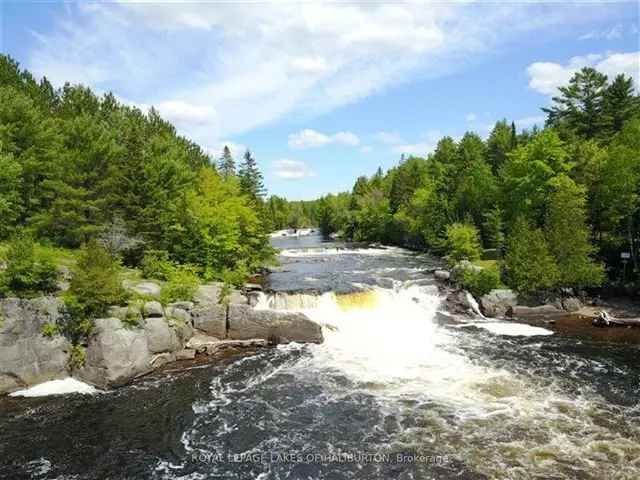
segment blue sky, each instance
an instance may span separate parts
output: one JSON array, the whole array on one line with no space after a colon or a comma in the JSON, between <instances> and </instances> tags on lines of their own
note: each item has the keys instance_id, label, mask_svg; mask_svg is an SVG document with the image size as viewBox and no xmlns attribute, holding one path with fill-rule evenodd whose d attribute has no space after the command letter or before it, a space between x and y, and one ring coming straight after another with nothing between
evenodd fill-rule
<instances>
[{"instance_id":1,"label":"blue sky","mask_svg":"<svg viewBox=\"0 0 640 480\"><path fill-rule=\"evenodd\" d=\"M215 155L228 143L239 158L246 147L250 148L261 165L269 192L293 199L311 199L325 193L349 189L358 175L393 166L402 153L426 155L442 135L460 136L468 129L486 136L493 123L504 116L524 129L543 121L539 107L547 105L558 85L564 84L575 70L590 64L610 75L624 73L640 80L639 2L434 2L275 2L182 2L178 1L44 2L0 0L0 48L38 76L46 75L56 86L67 81L86 84L99 92L112 91L123 101L146 109L152 104L184 134Z\"/></svg>"}]
</instances>

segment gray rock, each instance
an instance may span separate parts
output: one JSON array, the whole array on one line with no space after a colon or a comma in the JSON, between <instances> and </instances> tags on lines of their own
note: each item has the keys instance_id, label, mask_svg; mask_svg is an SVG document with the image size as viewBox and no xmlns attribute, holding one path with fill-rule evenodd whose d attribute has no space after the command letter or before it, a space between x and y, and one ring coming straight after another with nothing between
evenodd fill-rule
<instances>
[{"instance_id":1,"label":"gray rock","mask_svg":"<svg viewBox=\"0 0 640 480\"><path fill-rule=\"evenodd\" d=\"M510 307L513 307L517 305L517 294L509 289L494 289L489 293L481 297L480 302L481 309L485 316L490 317L501 317L505 316Z\"/></svg>"},{"instance_id":2,"label":"gray rock","mask_svg":"<svg viewBox=\"0 0 640 480\"><path fill-rule=\"evenodd\" d=\"M128 281L124 281L123 285L125 289L146 297L151 297L159 299L161 292L161 286L155 282L149 281L134 282Z\"/></svg>"},{"instance_id":3,"label":"gray rock","mask_svg":"<svg viewBox=\"0 0 640 480\"><path fill-rule=\"evenodd\" d=\"M209 335L219 338L225 338L227 330L227 308L225 305L215 304L206 304L195 307L192 313L193 324L195 328L201 330Z\"/></svg>"},{"instance_id":4,"label":"gray rock","mask_svg":"<svg viewBox=\"0 0 640 480\"><path fill-rule=\"evenodd\" d=\"M435 278L441 281L447 281L450 279L451 275L449 271L443 270L435 270L433 274Z\"/></svg>"},{"instance_id":5,"label":"gray rock","mask_svg":"<svg viewBox=\"0 0 640 480\"><path fill-rule=\"evenodd\" d=\"M186 311L189 312L194 309L194 302L188 301L178 301L180 302L175 302L168 305L168 307L171 307L181 309Z\"/></svg>"},{"instance_id":6,"label":"gray rock","mask_svg":"<svg viewBox=\"0 0 640 480\"><path fill-rule=\"evenodd\" d=\"M188 360L193 359L195 358L196 350L192 349L184 349L177 352L176 351L175 357L176 355L176 360Z\"/></svg>"},{"instance_id":7,"label":"gray rock","mask_svg":"<svg viewBox=\"0 0 640 480\"><path fill-rule=\"evenodd\" d=\"M209 346L222 341L218 338L206 335L199 332L196 332L187 343L186 346L187 349L191 349L199 353L205 352Z\"/></svg>"},{"instance_id":8,"label":"gray rock","mask_svg":"<svg viewBox=\"0 0 640 480\"><path fill-rule=\"evenodd\" d=\"M165 317L170 320L174 320L185 323L191 323L191 315L188 311L181 308L176 307L172 306L168 306L165 310Z\"/></svg>"},{"instance_id":9,"label":"gray rock","mask_svg":"<svg viewBox=\"0 0 640 480\"><path fill-rule=\"evenodd\" d=\"M145 316L150 317L164 317L164 312L162 306L159 301L149 301L144 304L144 310Z\"/></svg>"},{"instance_id":10,"label":"gray rock","mask_svg":"<svg viewBox=\"0 0 640 480\"><path fill-rule=\"evenodd\" d=\"M207 355L216 355L228 350L237 350L251 348L262 348L268 346L268 341L263 339L250 339L248 340L224 340L208 346L206 350Z\"/></svg>"},{"instance_id":11,"label":"gray rock","mask_svg":"<svg viewBox=\"0 0 640 480\"><path fill-rule=\"evenodd\" d=\"M222 289L222 284L218 282L208 284L200 285L194 297L194 302L201 304L216 304L220 303L220 296Z\"/></svg>"},{"instance_id":12,"label":"gray rock","mask_svg":"<svg viewBox=\"0 0 640 480\"><path fill-rule=\"evenodd\" d=\"M151 355L148 345L146 330L139 328L126 328L119 319L115 318L95 319L95 326L86 350L86 359L85 366L75 372L75 376L84 381L102 388L106 388L124 385L134 378L152 370Z\"/></svg>"},{"instance_id":13,"label":"gray rock","mask_svg":"<svg viewBox=\"0 0 640 480\"><path fill-rule=\"evenodd\" d=\"M562 306L566 311L573 312L577 311L581 309L583 305L579 298L574 297L570 297L568 298L564 298L562 301Z\"/></svg>"},{"instance_id":14,"label":"gray rock","mask_svg":"<svg viewBox=\"0 0 640 480\"><path fill-rule=\"evenodd\" d=\"M148 348L151 353L172 352L182 348L181 343L174 329L170 328L166 320L162 318L153 317L145 319L144 330L146 334Z\"/></svg>"},{"instance_id":15,"label":"gray rock","mask_svg":"<svg viewBox=\"0 0 640 480\"><path fill-rule=\"evenodd\" d=\"M9 298L0 301L0 394L18 389L17 387L27 386L68 376L68 364L70 344L64 337L58 335L48 339L41 334L43 326L49 323L56 324L62 317L62 301L54 297L39 297L29 300L25 299Z\"/></svg>"},{"instance_id":16,"label":"gray rock","mask_svg":"<svg viewBox=\"0 0 640 480\"><path fill-rule=\"evenodd\" d=\"M321 343L323 339L321 327L303 314L299 313L264 310L255 310L247 305L229 305L228 321L229 327L226 338L237 340L263 339L278 343L300 342L305 343Z\"/></svg>"},{"instance_id":17,"label":"gray rock","mask_svg":"<svg viewBox=\"0 0 640 480\"><path fill-rule=\"evenodd\" d=\"M458 290L449 294L446 299L449 311L459 314L476 315L481 315L479 306L474 297L466 290Z\"/></svg>"}]
</instances>

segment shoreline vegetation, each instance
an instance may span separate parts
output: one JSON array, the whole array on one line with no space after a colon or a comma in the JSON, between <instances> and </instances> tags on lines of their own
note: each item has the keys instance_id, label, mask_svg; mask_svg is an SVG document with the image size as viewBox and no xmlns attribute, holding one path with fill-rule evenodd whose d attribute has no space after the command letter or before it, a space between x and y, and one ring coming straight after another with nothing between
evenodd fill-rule
<instances>
[{"instance_id":1,"label":"shoreline vegetation","mask_svg":"<svg viewBox=\"0 0 640 480\"><path fill-rule=\"evenodd\" d=\"M538 303L549 297L624 296L636 299L640 293L640 102L631 78L620 75L612 79L591 68L584 68L573 76L568 84L560 88L550 107L542 109L546 115L546 127L519 131L514 122L498 121L486 140L472 131L457 139L445 136L427 157L402 156L398 165L385 172L380 168L371 177L359 176L350 192L330 194L316 200L291 202L275 197L267 199L266 206L275 228L302 228L319 225L323 233L352 241L374 242L430 252L448 259L450 269L466 266L458 275L458 282L479 297L494 289L507 287Z\"/></svg>"}]
</instances>

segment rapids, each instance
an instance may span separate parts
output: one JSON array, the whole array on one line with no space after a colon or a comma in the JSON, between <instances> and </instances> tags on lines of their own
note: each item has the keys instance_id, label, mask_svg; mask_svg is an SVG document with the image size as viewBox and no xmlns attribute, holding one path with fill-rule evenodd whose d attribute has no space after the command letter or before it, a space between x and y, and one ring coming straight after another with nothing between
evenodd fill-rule
<instances>
[{"instance_id":1,"label":"rapids","mask_svg":"<svg viewBox=\"0 0 640 480\"><path fill-rule=\"evenodd\" d=\"M640 479L640 371L637 346L593 343L526 326L477 318L451 323L438 321L438 312L443 309L441 294L426 269L438 265L435 259L398 249L354 247L321 241L317 236L272 239L274 245L283 249L280 270L269 277L271 293L262 296L256 308L273 308L303 312L323 326L325 341L322 345L289 345L169 375L157 375L110 393L27 399L9 398L0 401L1 478L74 479L112 478L197 479Z\"/></svg>"}]
</instances>

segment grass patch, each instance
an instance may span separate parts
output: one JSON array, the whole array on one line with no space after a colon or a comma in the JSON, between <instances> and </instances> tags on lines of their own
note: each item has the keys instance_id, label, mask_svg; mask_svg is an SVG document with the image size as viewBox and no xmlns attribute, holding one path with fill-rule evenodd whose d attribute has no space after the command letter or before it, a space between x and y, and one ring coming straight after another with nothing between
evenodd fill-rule
<instances>
[{"instance_id":1,"label":"grass patch","mask_svg":"<svg viewBox=\"0 0 640 480\"><path fill-rule=\"evenodd\" d=\"M486 269L498 269L498 261L496 260L476 260L472 262L472 264L480 267Z\"/></svg>"}]
</instances>

